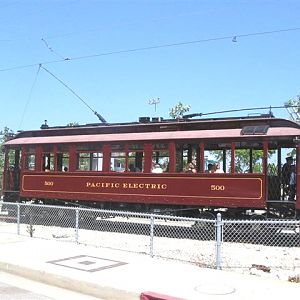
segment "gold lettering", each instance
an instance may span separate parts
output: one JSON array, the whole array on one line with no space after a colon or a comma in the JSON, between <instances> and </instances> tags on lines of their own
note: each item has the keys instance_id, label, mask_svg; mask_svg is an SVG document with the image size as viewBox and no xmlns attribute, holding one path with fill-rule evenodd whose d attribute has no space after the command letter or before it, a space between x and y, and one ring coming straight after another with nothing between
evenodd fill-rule
<instances>
[{"instance_id":1,"label":"gold lettering","mask_svg":"<svg viewBox=\"0 0 300 300\"><path fill-rule=\"evenodd\" d=\"M210 188L210 190L215 191L224 191L225 190L225 186L223 185L211 185Z\"/></svg>"},{"instance_id":2,"label":"gold lettering","mask_svg":"<svg viewBox=\"0 0 300 300\"><path fill-rule=\"evenodd\" d=\"M122 183L118 182L114 183L115 182L90 182L88 181L84 184L86 184L86 188L96 188L117 189L121 188L126 189L147 189L158 190L163 189L163 190L167 189L167 184L153 183L139 183L135 182L135 183L122 182ZM210 188L212 190L223 190L226 188L223 186L211 185ZM54 182L50 181L45 181L44 185L50 186L54 186Z\"/></svg>"}]
</instances>

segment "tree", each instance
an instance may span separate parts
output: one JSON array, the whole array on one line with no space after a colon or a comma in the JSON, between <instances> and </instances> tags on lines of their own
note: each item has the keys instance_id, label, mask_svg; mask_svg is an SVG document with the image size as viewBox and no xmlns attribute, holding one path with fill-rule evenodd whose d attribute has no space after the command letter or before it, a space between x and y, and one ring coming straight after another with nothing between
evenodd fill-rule
<instances>
[{"instance_id":1,"label":"tree","mask_svg":"<svg viewBox=\"0 0 300 300\"><path fill-rule=\"evenodd\" d=\"M174 107L169 110L169 116L175 119L180 118L182 118L183 114L189 111L191 107L190 105L186 105L180 102L174 106Z\"/></svg>"},{"instance_id":2,"label":"tree","mask_svg":"<svg viewBox=\"0 0 300 300\"><path fill-rule=\"evenodd\" d=\"M236 149L235 152L235 172L240 173L248 173L250 169L250 149ZM252 171L255 173L262 173L262 168L263 150L258 150L254 149L253 151L252 149ZM210 155L212 155L218 163L222 163L223 159L223 151L221 150L214 150L210 151ZM271 157L275 152L275 150L269 150L268 155L269 160ZM274 169L271 162L269 165L268 170L272 168ZM229 150L228 155L230 158L230 152ZM230 170L230 165L228 165L228 166Z\"/></svg>"},{"instance_id":3,"label":"tree","mask_svg":"<svg viewBox=\"0 0 300 300\"><path fill-rule=\"evenodd\" d=\"M7 127L3 127L5 128L1 131L0 132L0 149L1 147L0 156L0 173L4 172L3 171L4 161L4 154L2 150L3 147L2 146L13 134L14 136L14 132L10 129Z\"/></svg>"},{"instance_id":4,"label":"tree","mask_svg":"<svg viewBox=\"0 0 300 300\"><path fill-rule=\"evenodd\" d=\"M287 106L297 106L295 107L294 107L297 112L299 113L300 111L300 95L297 95L295 99L291 99L284 103L286 107Z\"/></svg>"},{"instance_id":5,"label":"tree","mask_svg":"<svg viewBox=\"0 0 300 300\"><path fill-rule=\"evenodd\" d=\"M300 120L300 95L297 95L295 99L291 99L284 103L284 104L290 115L290 119L295 120L293 121L299 122ZM296 149L294 149L290 152L286 154L289 156L295 157L296 155Z\"/></svg>"},{"instance_id":6,"label":"tree","mask_svg":"<svg viewBox=\"0 0 300 300\"><path fill-rule=\"evenodd\" d=\"M300 122L300 95L297 95L295 99L291 99L284 103L285 106L287 110L290 115L290 119L294 120L292 121Z\"/></svg>"}]
</instances>

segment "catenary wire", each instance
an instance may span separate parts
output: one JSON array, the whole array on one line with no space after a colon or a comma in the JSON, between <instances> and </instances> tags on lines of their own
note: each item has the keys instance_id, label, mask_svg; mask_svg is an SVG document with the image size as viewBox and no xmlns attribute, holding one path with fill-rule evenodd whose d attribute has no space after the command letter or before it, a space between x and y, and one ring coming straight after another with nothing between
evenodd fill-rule
<instances>
[{"instance_id":1,"label":"catenary wire","mask_svg":"<svg viewBox=\"0 0 300 300\"><path fill-rule=\"evenodd\" d=\"M88 59L112 55L130 53L142 51L152 50L171 47L181 46L202 43L217 41L226 40L230 39L232 41L233 37L236 41L238 38L242 38L246 37L264 35L280 33L285 32L296 31L300 30L300 27L296 27L294 28L282 29L278 30L257 32L253 33L243 34L238 34L227 36L211 38L183 42L164 44L137 48L120 50L101 53L74 57L66 58L59 60L47 61L40 63L38 63L23 65L1 69L0 68L0 72L9 71L19 69L27 68L37 66L41 64L44 65L64 62L66 61L70 61Z\"/></svg>"},{"instance_id":2,"label":"catenary wire","mask_svg":"<svg viewBox=\"0 0 300 300\"><path fill-rule=\"evenodd\" d=\"M34 81L30 89L29 95L25 105L24 108L20 122L19 127L20 129L23 123L24 117L28 106L32 96L33 90L36 84L40 70L41 66L39 66L37 72L35 76Z\"/></svg>"}]
</instances>

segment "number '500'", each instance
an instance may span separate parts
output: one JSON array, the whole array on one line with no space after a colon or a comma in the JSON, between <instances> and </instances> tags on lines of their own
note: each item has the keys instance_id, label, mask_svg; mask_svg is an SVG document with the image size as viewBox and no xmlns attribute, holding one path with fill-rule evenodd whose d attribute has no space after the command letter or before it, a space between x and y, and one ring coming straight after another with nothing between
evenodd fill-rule
<instances>
[{"instance_id":1,"label":"number '500'","mask_svg":"<svg viewBox=\"0 0 300 300\"><path fill-rule=\"evenodd\" d=\"M210 188L210 190L215 191L224 191L225 190L225 186L223 185L211 185Z\"/></svg>"}]
</instances>

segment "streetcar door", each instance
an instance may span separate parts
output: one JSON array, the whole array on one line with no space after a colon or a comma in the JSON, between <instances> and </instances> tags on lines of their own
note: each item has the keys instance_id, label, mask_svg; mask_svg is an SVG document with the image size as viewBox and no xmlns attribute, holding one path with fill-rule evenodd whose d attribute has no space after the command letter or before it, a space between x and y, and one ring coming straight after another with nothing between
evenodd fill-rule
<instances>
[{"instance_id":1,"label":"streetcar door","mask_svg":"<svg viewBox=\"0 0 300 300\"><path fill-rule=\"evenodd\" d=\"M6 151L5 162L5 184L4 189L7 191L19 191L20 187L20 168L21 158L20 160L21 154L21 150L19 149L8 149L8 151Z\"/></svg>"},{"instance_id":2,"label":"streetcar door","mask_svg":"<svg viewBox=\"0 0 300 300\"><path fill-rule=\"evenodd\" d=\"M296 174L297 170L296 163L296 148L279 148L275 150L270 150L268 156L268 199L271 200L292 201L292 202L296 200Z\"/></svg>"}]
</instances>

